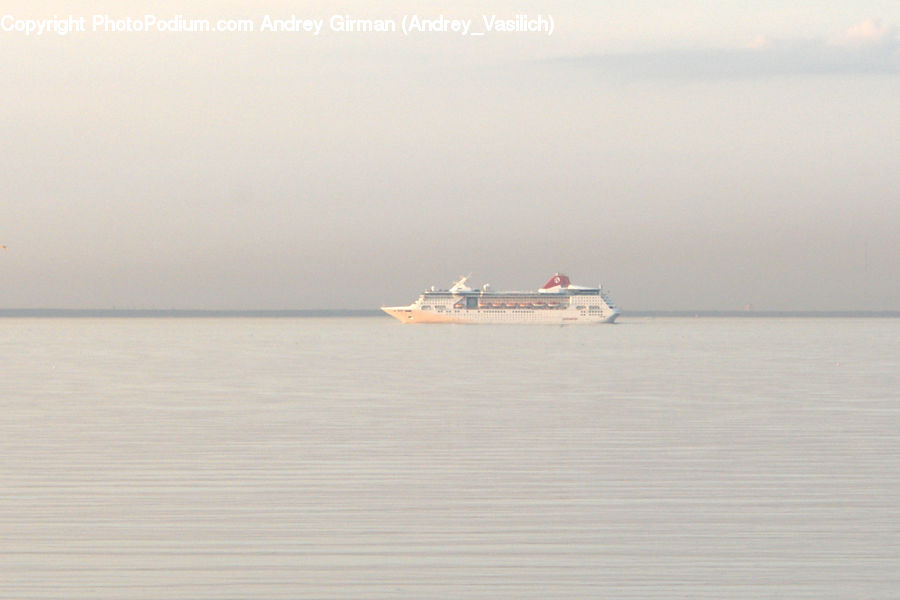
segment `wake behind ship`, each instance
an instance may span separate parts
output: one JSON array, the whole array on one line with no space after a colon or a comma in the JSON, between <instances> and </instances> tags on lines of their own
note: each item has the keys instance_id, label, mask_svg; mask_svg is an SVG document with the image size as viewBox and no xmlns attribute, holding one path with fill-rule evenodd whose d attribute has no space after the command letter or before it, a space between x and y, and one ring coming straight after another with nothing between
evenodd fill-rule
<instances>
[{"instance_id":1,"label":"wake behind ship","mask_svg":"<svg viewBox=\"0 0 900 600\"><path fill-rule=\"evenodd\" d=\"M565 274L556 273L538 291L492 291L487 283L480 289L474 289L465 284L469 277L463 277L447 290L438 290L433 287L422 293L416 301L407 306L382 307L383 311L404 323L533 324L578 324L613 323L620 313L601 285L595 288L572 285Z\"/></svg>"}]
</instances>

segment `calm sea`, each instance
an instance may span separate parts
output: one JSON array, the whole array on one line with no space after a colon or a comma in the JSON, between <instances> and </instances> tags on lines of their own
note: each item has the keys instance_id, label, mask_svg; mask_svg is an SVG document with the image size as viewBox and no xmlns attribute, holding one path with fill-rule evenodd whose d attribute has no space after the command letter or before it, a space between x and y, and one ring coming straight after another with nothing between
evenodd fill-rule
<instances>
[{"instance_id":1,"label":"calm sea","mask_svg":"<svg viewBox=\"0 0 900 600\"><path fill-rule=\"evenodd\" d=\"M613 327L403 326L387 318L1 319L0 328L0 598L712 598L895 599L900 597L900 319L626 319Z\"/></svg>"}]
</instances>

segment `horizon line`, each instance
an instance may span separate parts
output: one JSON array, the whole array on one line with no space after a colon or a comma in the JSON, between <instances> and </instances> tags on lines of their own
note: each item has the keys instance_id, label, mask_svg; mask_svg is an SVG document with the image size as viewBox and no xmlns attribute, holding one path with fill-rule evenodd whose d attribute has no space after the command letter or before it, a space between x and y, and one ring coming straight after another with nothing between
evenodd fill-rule
<instances>
[{"instance_id":1,"label":"horizon line","mask_svg":"<svg viewBox=\"0 0 900 600\"><path fill-rule=\"evenodd\" d=\"M391 318L379 309L161 309L39 308L0 308L0 318L173 318L299 318L322 317L371 317L380 316ZM622 309L621 317L690 317L793 318L900 318L900 310L720 310L714 309L692 310L632 310Z\"/></svg>"}]
</instances>

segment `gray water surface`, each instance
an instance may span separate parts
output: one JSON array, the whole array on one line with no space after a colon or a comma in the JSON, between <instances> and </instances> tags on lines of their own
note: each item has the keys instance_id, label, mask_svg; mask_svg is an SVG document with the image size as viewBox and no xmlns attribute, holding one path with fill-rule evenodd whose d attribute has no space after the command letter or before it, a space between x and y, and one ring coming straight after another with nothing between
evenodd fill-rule
<instances>
[{"instance_id":1,"label":"gray water surface","mask_svg":"<svg viewBox=\"0 0 900 600\"><path fill-rule=\"evenodd\" d=\"M614 327L404 326L386 318L314 319L29 319L0 319L0 597L5 598L885 598L900 598L900 319L625 319Z\"/></svg>"}]
</instances>

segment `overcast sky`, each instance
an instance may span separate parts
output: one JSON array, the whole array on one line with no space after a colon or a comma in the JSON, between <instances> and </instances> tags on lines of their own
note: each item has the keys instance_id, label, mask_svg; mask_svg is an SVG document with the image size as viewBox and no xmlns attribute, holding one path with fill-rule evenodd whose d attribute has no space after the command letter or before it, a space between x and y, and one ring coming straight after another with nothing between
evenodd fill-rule
<instances>
[{"instance_id":1,"label":"overcast sky","mask_svg":"<svg viewBox=\"0 0 900 600\"><path fill-rule=\"evenodd\" d=\"M446 285L461 273L503 289L533 289L559 270L581 284L603 284L622 308L641 309L900 309L900 2L891 1L535 2L402 2L386 9L381 2L268 2L265 9L247 9L244 2L219 2L214 10L176 2L34 2L26 8L0 7L12 19L85 16L89 32L40 36L0 30L0 246L0 308L367 308L407 302L428 285ZM259 24L264 16L326 19L323 33L91 33L94 14L122 17L248 18ZM404 15L469 19L483 31L482 16L553 16L553 33L424 34L330 32L326 21L335 14L401 21Z\"/></svg>"}]
</instances>

